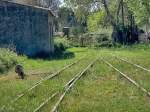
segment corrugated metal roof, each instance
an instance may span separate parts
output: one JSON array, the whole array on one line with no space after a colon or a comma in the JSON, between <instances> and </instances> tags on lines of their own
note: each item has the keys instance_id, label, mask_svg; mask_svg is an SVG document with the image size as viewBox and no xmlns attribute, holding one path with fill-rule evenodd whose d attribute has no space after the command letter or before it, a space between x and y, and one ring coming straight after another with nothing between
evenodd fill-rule
<instances>
[{"instance_id":1,"label":"corrugated metal roof","mask_svg":"<svg viewBox=\"0 0 150 112\"><path fill-rule=\"evenodd\" d=\"M12 3L25 6L31 7L43 10L49 11L52 15L56 17L56 15L48 8L46 8L38 6L31 5L27 4L23 4L16 2L5 0L0 0L4 2Z\"/></svg>"}]
</instances>

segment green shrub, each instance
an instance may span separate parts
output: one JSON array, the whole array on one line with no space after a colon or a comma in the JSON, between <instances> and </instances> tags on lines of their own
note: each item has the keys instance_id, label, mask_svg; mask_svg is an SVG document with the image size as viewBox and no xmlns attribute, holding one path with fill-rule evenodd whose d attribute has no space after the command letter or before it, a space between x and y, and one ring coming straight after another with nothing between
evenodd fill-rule
<instances>
[{"instance_id":1,"label":"green shrub","mask_svg":"<svg viewBox=\"0 0 150 112\"><path fill-rule=\"evenodd\" d=\"M7 71L17 64L17 56L14 52L9 50L10 49L0 48L0 74L7 72Z\"/></svg>"},{"instance_id":2,"label":"green shrub","mask_svg":"<svg viewBox=\"0 0 150 112\"><path fill-rule=\"evenodd\" d=\"M55 45L61 44L61 46L62 44L65 49L73 47L70 45L70 41L65 38L61 37L55 37L54 42L55 40Z\"/></svg>"},{"instance_id":3,"label":"green shrub","mask_svg":"<svg viewBox=\"0 0 150 112\"><path fill-rule=\"evenodd\" d=\"M47 60L51 59L49 60L54 59L60 59L69 58L75 55L71 52L65 50L68 49L61 43L55 43L54 48L54 52L53 53L41 52L38 53L34 56L30 58L35 58L33 59L37 58L44 59L49 59Z\"/></svg>"},{"instance_id":4,"label":"green shrub","mask_svg":"<svg viewBox=\"0 0 150 112\"><path fill-rule=\"evenodd\" d=\"M112 47L113 45L111 40L110 39L108 34L106 33L102 33L100 34L92 34L91 36L95 41L95 47Z\"/></svg>"},{"instance_id":5,"label":"green shrub","mask_svg":"<svg viewBox=\"0 0 150 112\"><path fill-rule=\"evenodd\" d=\"M111 41L104 41L100 43L99 42L98 47L112 47L113 45Z\"/></svg>"},{"instance_id":6,"label":"green shrub","mask_svg":"<svg viewBox=\"0 0 150 112\"><path fill-rule=\"evenodd\" d=\"M84 32L84 30L81 26L77 26L72 28L71 29L71 34L75 36L76 37L77 37Z\"/></svg>"},{"instance_id":7,"label":"green shrub","mask_svg":"<svg viewBox=\"0 0 150 112\"><path fill-rule=\"evenodd\" d=\"M104 41L109 41L110 39L109 40L109 35L107 34L95 34L93 38L95 38L96 39L98 43L100 43Z\"/></svg>"}]
</instances>

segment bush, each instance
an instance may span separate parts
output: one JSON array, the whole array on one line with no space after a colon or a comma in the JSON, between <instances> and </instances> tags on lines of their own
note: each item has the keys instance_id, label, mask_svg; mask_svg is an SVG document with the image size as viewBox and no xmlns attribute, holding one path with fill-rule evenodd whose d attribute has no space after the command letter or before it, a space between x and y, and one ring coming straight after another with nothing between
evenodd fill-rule
<instances>
[{"instance_id":1,"label":"bush","mask_svg":"<svg viewBox=\"0 0 150 112\"><path fill-rule=\"evenodd\" d=\"M58 47L61 51L65 51L66 49L66 48L61 42L58 46Z\"/></svg>"},{"instance_id":2,"label":"bush","mask_svg":"<svg viewBox=\"0 0 150 112\"><path fill-rule=\"evenodd\" d=\"M84 32L84 29L80 26L75 26L77 27L73 27L71 30L71 34L77 37Z\"/></svg>"},{"instance_id":3,"label":"bush","mask_svg":"<svg viewBox=\"0 0 150 112\"><path fill-rule=\"evenodd\" d=\"M65 51L62 56L65 60L66 59L71 58L75 56L73 52Z\"/></svg>"},{"instance_id":4,"label":"bush","mask_svg":"<svg viewBox=\"0 0 150 112\"><path fill-rule=\"evenodd\" d=\"M51 57L54 58L67 58L74 57L74 53L67 51L66 52L66 47L61 43L57 44L55 44L55 47L54 52Z\"/></svg>"},{"instance_id":5,"label":"bush","mask_svg":"<svg viewBox=\"0 0 150 112\"><path fill-rule=\"evenodd\" d=\"M68 49L61 43L56 43L54 46L54 52L53 53L41 52L38 53L34 56L30 58L35 58L50 59L55 59L64 58L62 59L66 58L69 58L74 56L75 55L71 52L65 50Z\"/></svg>"},{"instance_id":6,"label":"bush","mask_svg":"<svg viewBox=\"0 0 150 112\"><path fill-rule=\"evenodd\" d=\"M12 51L8 49L4 48L0 48L0 74L5 73L6 72L17 64L17 54L16 54Z\"/></svg>"},{"instance_id":7,"label":"bush","mask_svg":"<svg viewBox=\"0 0 150 112\"><path fill-rule=\"evenodd\" d=\"M70 44L69 40L65 38L61 37L55 37L55 41L54 39L55 43L55 45L57 45L62 44L60 46L62 46L63 44L63 46L65 49L73 47L70 45Z\"/></svg>"},{"instance_id":8,"label":"bush","mask_svg":"<svg viewBox=\"0 0 150 112\"><path fill-rule=\"evenodd\" d=\"M113 45L111 41L104 41L100 43L99 42L98 47L112 47Z\"/></svg>"},{"instance_id":9,"label":"bush","mask_svg":"<svg viewBox=\"0 0 150 112\"><path fill-rule=\"evenodd\" d=\"M109 35L105 34L97 34L95 37L98 43L104 42L105 41L109 41L110 39L109 40Z\"/></svg>"},{"instance_id":10,"label":"bush","mask_svg":"<svg viewBox=\"0 0 150 112\"><path fill-rule=\"evenodd\" d=\"M92 38L94 38L95 42L95 47L112 47L113 46L112 42L109 38L109 35L107 33L104 33L100 34L92 34Z\"/></svg>"}]
</instances>

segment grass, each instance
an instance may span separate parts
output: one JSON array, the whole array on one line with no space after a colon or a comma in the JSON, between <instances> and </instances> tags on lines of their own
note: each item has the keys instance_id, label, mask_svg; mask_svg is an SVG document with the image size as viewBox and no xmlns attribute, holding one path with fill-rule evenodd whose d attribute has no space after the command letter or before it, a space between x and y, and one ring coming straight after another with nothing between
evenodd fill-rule
<instances>
[{"instance_id":1,"label":"grass","mask_svg":"<svg viewBox=\"0 0 150 112\"><path fill-rule=\"evenodd\" d=\"M50 75L50 74L55 72L65 66L79 59L85 55L77 52L75 55L76 57L71 59L69 58L70 59L52 60L51 61L38 59L37 60L29 59L25 57L18 57L18 62L19 62L24 66L26 74L28 75L26 80L22 81L21 80L17 78L16 74L14 72L10 72L8 76L5 78L0 80L0 94L1 102L3 102L4 103L0 103L0 107L4 106L3 105L3 104L7 104L9 100L15 99L13 98L16 97L17 94L32 86L32 85L43 77L45 76L41 75L38 75L38 73L43 73L48 72L44 75ZM36 75L30 75L34 73ZM83 48L82 50L84 50ZM9 92L10 91L12 92Z\"/></svg>"},{"instance_id":2,"label":"grass","mask_svg":"<svg viewBox=\"0 0 150 112\"><path fill-rule=\"evenodd\" d=\"M16 74L12 71L9 72L6 78L0 80L0 111L5 112L31 112L48 97L57 91L63 92L63 87L73 76L79 72L84 68L94 59L98 57L103 57L123 72L139 83L144 87L150 91L150 87L149 78L150 73L144 71L136 68L124 62L120 61L109 55L114 54L146 67L149 68L150 62L149 55L150 57L150 46L140 45L135 46L125 47L119 48L113 48L109 49L105 48L98 49L78 48L70 48L69 51L75 53L75 57L67 59L51 60L33 59L29 59L23 56L21 57L17 57L17 61L23 65L25 69L27 75L26 80L21 80L17 78ZM69 92L60 106L59 109L62 112L150 112L150 101L148 97L134 86L122 77L115 71L102 62L97 62L88 72L84 77L79 80L73 89ZM75 61L79 59L86 54L86 57L76 65L73 66L69 69L64 71L57 77L51 80L45 81L40 85L15 103L11 104L7 102L13 99L20 93L26 89L32 86L35 82L48 75L55 72L66 65ZM57 102L58 97L56 97L41 109L40 112L47 112L51 110L53 105ZM7 105L8 108L2 109L3 105ZM40 74L40 73L48 72L45 74Z\"/></svg>"},{"instance_id":3,"label":"grass","mask_svg":"<svg viewBox=\"0 0 150 112\"><path fill-rule=\"evenodd\" d=\"M27 111L31 111L35 109L41 102L42 104L43 99L45 99L50 95L48 94L52 95L52 94L57 91L61 91L63 88L63 87L69 80L70 79L75 75L73 74L77 74L78 72L79 71L84 68L84 66L88 63L87 59L85 59L81 61L80 64L82 63L84 64L80 65L80 69L78 66L72 66L69 70L65 71L64 72L60 74L61 75L57 77L52 80L45 81L44 83L37 88L34 89L33 92L32 92L28 94L23 98L16 103L16 106L12 106L16 109L21 111L22 109ZM24 108L24 104L28 104L27 107ZM21 109L17 109L18 105L22 105L19 108ZM35 97L36 99L33 98ZM30 103L29 101L30 98ZM32 108L31 106L32 104ZM37 103L34 103L35 102Z\"/></svg>"}]
</instances>

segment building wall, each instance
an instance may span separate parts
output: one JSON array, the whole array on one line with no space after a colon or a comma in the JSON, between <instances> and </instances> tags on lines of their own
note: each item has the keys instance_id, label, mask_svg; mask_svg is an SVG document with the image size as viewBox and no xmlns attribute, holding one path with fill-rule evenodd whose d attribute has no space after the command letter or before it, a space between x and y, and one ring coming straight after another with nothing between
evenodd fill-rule
<instances>
[{"instance_id":1,"label":"building wall","mask_svg":"<svg viewBox=\"0 0 150 112\"><path fill-rule=\"evenodd\" d=\"M53 52L54 47L53 42L53 30L51 30L49 29L53 27L53 17L49 11L33 7L22 5L17 4L9 2L0 1L0 45L4 44L5 45L13 44L15 46L18 53L25 54L29 56L33 56L41 52L45 52L50 53L48 52Z\"/></svg>"}]
</instances>

